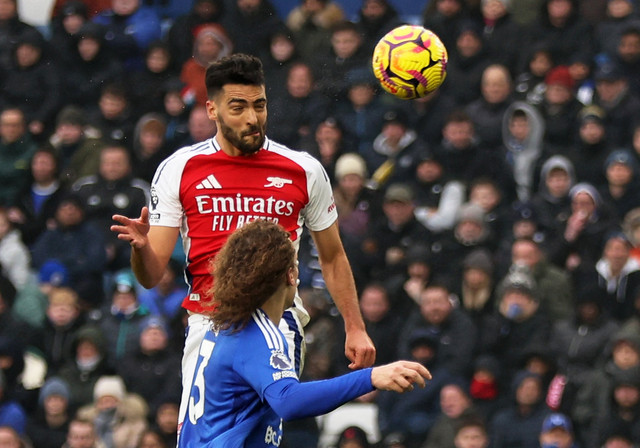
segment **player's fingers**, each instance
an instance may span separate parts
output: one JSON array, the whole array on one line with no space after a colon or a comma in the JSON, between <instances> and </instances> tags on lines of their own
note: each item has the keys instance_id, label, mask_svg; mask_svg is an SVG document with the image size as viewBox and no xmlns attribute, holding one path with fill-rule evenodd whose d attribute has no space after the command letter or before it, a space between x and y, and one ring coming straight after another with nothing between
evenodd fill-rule
<instances>
[{"instance_id":1,"label":"player's fingers","mask_svg":"<svg viewBox=\"0 0 640 448\"><path fill-rule=\"evenodd\" d=\"M141 212L140 221L145 224L149 222L149 210L146 206L142 208Z\"/></svg>"},{"instance_id":2,"label":"player's fingers","mask_svg":"<svg viewBox=\"0 0 640 448\"><path fill-rule=\"evenodd\" d=\"M421 377L425 378L428 380L432 379L432 376L430 372L426 367L419 363L408 361L404 361L403 364L404 367L411 369L418 373Z\"/></svg>"},{"instance_id":3,"label":"player's fingers","mask_svg":"<svg viewBox=\"0 0 640 448\"><path fill-rule=\"evenodd\" d=\"M131 220L128 217L121 215L116 214L112 216L112 219L117 222L118 222L123 225L127 225L129 224ZM113 229L114 225L113 227L112 225L112 231Z\"/></svg>"},{"instance_id":4,"label":"player's fingers","mask_svg":"<svg viewBox=\"0 0 640 448\"><path fill-rule=\"evenodd\" d=\"M413 385L412 384L404 375L405 374L399 374L401 375L396 375L394 379L394 383L399 389L400 390L394 389L400 392L408 391L413 389Z\"/></svg>"},{"instance_id":5,"label":"player's fingers","mask_svg":"<svg viewBox=\"0 0 640 448\"><path fill-rule=\"evenodd\" d=\"M411 368L407 368L406 371L405 377L409 382L413 384L417 384L419 387L424 388L426 384L424 378L415 370Z\"/></svg>"}]
</instances>

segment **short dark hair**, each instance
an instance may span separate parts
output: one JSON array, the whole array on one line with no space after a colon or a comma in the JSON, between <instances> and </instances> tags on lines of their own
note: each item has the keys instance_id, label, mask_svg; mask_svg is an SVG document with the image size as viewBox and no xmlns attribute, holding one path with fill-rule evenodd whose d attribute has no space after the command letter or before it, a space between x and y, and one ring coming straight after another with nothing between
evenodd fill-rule
<instances>
[{"instance_id":1,"label":"short dark hair","mask_svg":"<svg viewBox=\"0 0 640 448\"><path fill-rule=\"evenodd\" d=\"M264 74L261 60L255 56L239 53L234 53L210 64L206 70L205 81L208 97L211 98L221 91L225 84L235 84L261 86L265 84Z\"/></svg>"},{"instance_id":2,"label":"short dark hair","mask_svg":"<svg viewBox=\"0 0 640 448\"><path fill-rule=\"evenodd\" d=\"M479 415L472 414L467 416L460 419L454 426L455 435L457 436L461 430L470 427L475 427L480 429L486 436L487 430L485 422Z\"/></svg>"}]
</instances>

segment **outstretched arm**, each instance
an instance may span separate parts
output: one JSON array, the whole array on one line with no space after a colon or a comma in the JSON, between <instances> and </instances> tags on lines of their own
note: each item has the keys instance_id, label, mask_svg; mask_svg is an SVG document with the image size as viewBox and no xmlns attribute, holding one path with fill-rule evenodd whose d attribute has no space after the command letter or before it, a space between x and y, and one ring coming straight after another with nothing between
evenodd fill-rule
<instances>
[{"instance_id":1,"label":"outstretched arm","mask_svg":"<svg viewBox=\"0 0 640 448\"><path fill-rule=\"evenodd\" d=\"M331 379L301 383L294 379L288 379L277 381L266 388L264 395L268 403L281 418L288 420L320 415L331 411L339 406L375 389L390 390L401 393L413 389L414 383L421 387L425 387L425 379L431 379L431 374L425 367L418 363L405 361L399 361L383 366L359 370Z\"/></svg>"},{"instance_id":2,"label":"outstretched arm","mask_svg":"<svg viewBox=\"0 0 640 448\"><path fill-rule=\"evenodd\" d=\"M111 231L118 233L118 239L129 242L132 248L131 253L131 267L141 285L146 288L152 288L160 281L176 243L179 233L179 228L158 226L150 227L149 222L149 211L147 207L143 207L139 218L133 219L120 215L114 215L112 219L120 224L111 225Z\"/></svg>"},{"instance_id":3,"label":"outstretched arm","mask_svg":"<svg viewBox=\"0 0 640 448\"><path fill-rule=\"evenodd\" d=\"M372 341L367 334L360 310L353 275L340 238L337 221L325 230L311 232L318 251L322 272L330 294L337 306L345 322L346 339L345 344L345 353L348 359L353 362L348 367L355 369L372 366L375 360L376 351Z\"/></svg>"}]
</instances>

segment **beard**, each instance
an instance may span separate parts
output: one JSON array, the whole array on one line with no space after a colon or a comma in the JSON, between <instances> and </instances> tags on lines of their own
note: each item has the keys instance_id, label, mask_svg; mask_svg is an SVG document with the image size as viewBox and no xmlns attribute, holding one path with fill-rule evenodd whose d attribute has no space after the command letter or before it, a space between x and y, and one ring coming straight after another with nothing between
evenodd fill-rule
<instances>
[{"instance_id":1,"label":"beard","mask_svg":"<svg viewBox=\"0 0 640 448\"><path fill-rule=\"evenodd\" d=\"M265 139L265 126L256 125L252 126L245 130L240 132L236 132L227 125L221 117L218 117L218 127L224 138L232 144L236 148L241 151L243 155L250 155L259 151L263 146ZM260 134L256 137L250 135L256 132Z\"/></svg>"}]
</instances>

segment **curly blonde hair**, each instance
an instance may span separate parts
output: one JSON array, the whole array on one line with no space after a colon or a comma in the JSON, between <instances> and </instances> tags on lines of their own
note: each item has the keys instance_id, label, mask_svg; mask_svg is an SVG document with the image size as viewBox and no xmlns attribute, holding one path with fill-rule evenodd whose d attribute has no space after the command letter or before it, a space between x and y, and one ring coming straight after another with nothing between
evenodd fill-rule
<instances>
[{"instance_id":1,"label":"curly blonde hair","mask_svg":"<svg viewBox=\"0 0 640 448\"><path fill-rule=\"evenodd\" d=\"M239 331L249 322L252 312L261 306L285 282L288 270L295 266L295 250L291 242L289 233L276 223L264 220L256 220L235 231L228 239L211 264L211 272L214 277L214 285L211 291L216 306L211 316L214 326L221 329L232 328Z\"/></svg>"}]
</instances>

